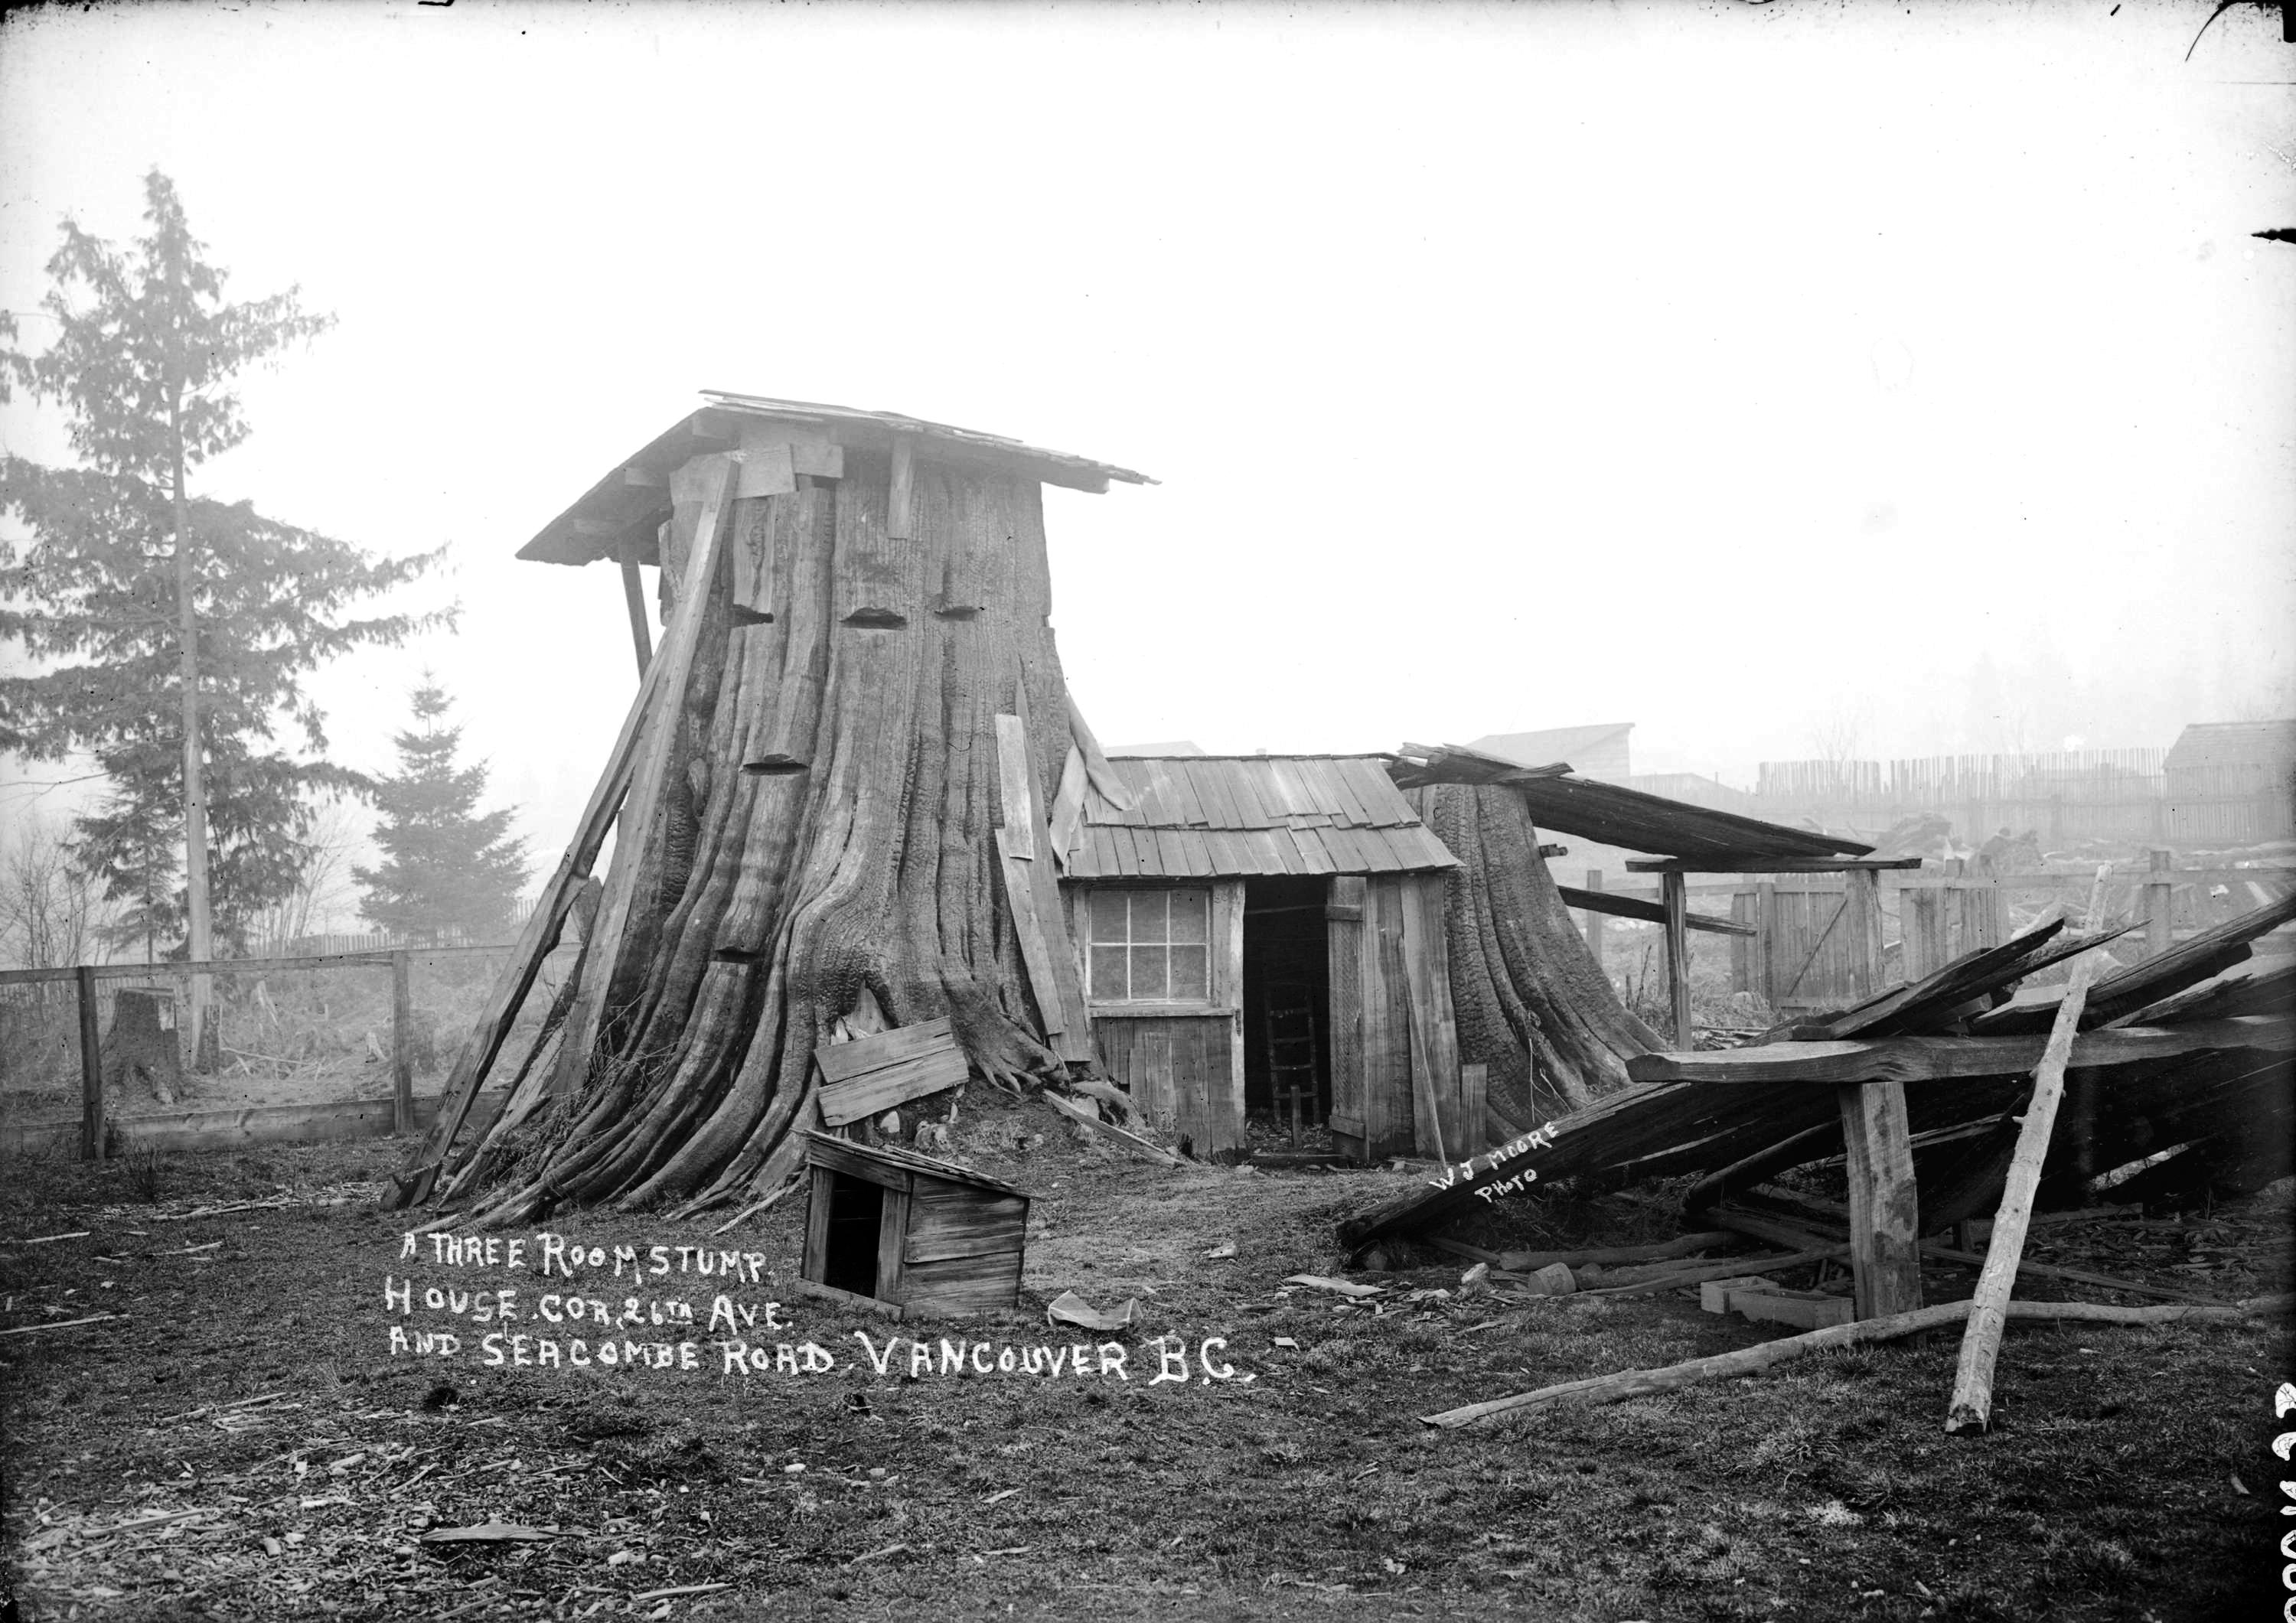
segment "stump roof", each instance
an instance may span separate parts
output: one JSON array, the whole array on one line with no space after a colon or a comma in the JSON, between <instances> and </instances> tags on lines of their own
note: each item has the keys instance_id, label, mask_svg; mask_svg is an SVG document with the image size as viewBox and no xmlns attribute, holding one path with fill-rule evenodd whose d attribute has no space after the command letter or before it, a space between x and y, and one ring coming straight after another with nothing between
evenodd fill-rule
<instances>
[{"instance_id":1,"label":"stump roof","mask_svg":"<svg viewBox=\"0 0 2296 1623\"><path fill-rule=\"evenodd\" d=\"M1112 480L1143 485L1157 482L1137 471L1001 436L890 413L704 389L705 406L683 416L645 446L616 462L593 487L519 550L521 559L575 565L619 557L632 544L652 561L652 529L670 515L666 475L693 455L739 447L744 424L783 426L795 438L823 445L887 453L898 440L906 440L923 456L1023 474L1045 483L1095 493L1104 493Z\"/></svg>"}]
</instances>

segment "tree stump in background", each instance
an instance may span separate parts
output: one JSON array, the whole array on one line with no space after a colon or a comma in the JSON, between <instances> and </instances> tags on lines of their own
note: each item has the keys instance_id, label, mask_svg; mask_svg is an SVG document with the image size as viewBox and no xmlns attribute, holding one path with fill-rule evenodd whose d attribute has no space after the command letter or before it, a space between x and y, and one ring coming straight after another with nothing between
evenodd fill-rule
<instances>
[{"instance_id":1,"label":"tree stump in background","mask_svg":"<svg viewBox=\"0 0 2296 1623\"><path fill-rule=\"evenodd\" d=\"M163 989L125 988L115 994L113 1026L102 1040L103 1078L106 1089L122 1091L131 1083L147 1090L161 1103L174 1104L182 1084L183 1074L173 994ZM212 1040L215 1027L211 1015L207 1034Z\"/></svg>"}]
</instances>

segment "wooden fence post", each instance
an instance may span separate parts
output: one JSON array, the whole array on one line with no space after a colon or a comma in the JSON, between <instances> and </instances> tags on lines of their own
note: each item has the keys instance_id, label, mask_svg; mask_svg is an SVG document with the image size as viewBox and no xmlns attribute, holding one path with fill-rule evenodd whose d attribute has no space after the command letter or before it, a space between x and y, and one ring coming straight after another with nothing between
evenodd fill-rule
<instances>
[{"instance_id":1,"label":"wooden fence post","mask_svg":"<svg viewBox=\"0 0 2296 1623\"><path fill-rule=\"evenodd\" d=\"M1607 975L1605 964L1604 914L1589 908L1584 914L1584 931L1588 949L1597 966ZM1589 869L1587 873L1585 888L1591 891L1603 890L1603 872L1599 869Z\"/></svg>"},{"instance_id":2,"label":"wooden fence post","mask_svg":"<svg viewBox=\"0 0 2296 1623\"><path fill-rule=\"evenodd\" d=\"M1661 897L1665 915L1664 930L1673 1042L1677 1052L1689 1052L1694 1045L1694 1029L1689 985L1689 952L1687 941L1685 876L1677 871L1661 873Z\"/></svg>"},{"instance_id":3,"label":"wooden fence post","mask_svg":"<svg viewBox=\"0 0 2296 1623\"><path fill-rule=\"evenodd\" d=\"M105 1158L105 1132L102 1071L94 972L92 966L82 964L76 969L79 1037L82 1065L83 1111L81 1137L81 1159L100 1161Z\"/></svg>"},{"instance_id":4,"label":"wooden fence post","mask_svg":"<svg viewBox=\"0 0 2296 1623\"><path fill-rule=\"evenodd\" d=\"M392 1024L391 1053L393 1097L393 1131L399 1135L413 1132L414 1126L411 1014L411 953L402 947L390 954L390 963L392 994Z\"/></svg>"},{"instance_id":5,"label":"wooden fence post","mask_svg":"<svg viewBox=\"0 0 2296 1623\"><path fill-rule=\"evenodd\" d=\"M2154 847L2149 852L2149 876L2146 885L2146 956L2165 955L2173 946L2172 914L2173 881L2169 876L2171 853L2167 848Z\"/></svg>"},{"instance_id":6,"label":"wooden fence post","mask_svg":"<svg viewBox=\"0 0 2296 1623\"><path fill-rule=\"evenodd\" d=\"M1917 1195L1903 1083L1890 1081L1843 1086L1837 1090L1844 1135L1855 1304L1857 1318L1867 1319L1912 1310L1922 1306Z\"/></svg>"},{"instance_id":7,"label":"wooden fence post","mask_svg":"<svg viewBox=\"0 0 2296 1623\"><path fill-rule=\"evenodd\" d=\"M1849 910L1847 936L1855 971L1854 996L1863 999L1878 994L1885 981L1882 923L1878 872L1871 869L1853 869L1845 873L1845 904Z\"/></svg>"}]
</instances>

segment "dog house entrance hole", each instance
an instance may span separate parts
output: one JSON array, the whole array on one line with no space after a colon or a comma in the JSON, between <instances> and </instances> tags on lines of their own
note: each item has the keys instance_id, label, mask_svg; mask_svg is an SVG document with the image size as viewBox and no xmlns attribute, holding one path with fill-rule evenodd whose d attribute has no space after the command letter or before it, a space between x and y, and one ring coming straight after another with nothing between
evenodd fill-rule
<instances>
[{"instance_id":1,"label":"dog house entrance hole","mask_svg":"<svg viewBox=\"0 0 2296 1623\"><path fill-rule=\"evenodd\" d=\"M830 1201L822 1283L861 1296L874 1296L877 1290L881 1227L885 1191L879 1184L839 1172L830 1173Z\"/></svg>"}]
</instances>

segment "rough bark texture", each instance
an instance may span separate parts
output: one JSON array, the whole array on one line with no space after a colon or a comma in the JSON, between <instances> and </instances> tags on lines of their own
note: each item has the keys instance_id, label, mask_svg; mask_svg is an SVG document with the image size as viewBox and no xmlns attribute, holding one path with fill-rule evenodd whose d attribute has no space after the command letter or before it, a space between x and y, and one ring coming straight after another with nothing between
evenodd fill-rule
<instances>
[{"instance_id":1,"label":"rough bark texture","mask_svg":"<svg viewBox=\"0 0 2296 1623\"><path fill-rule=\"evenodd\" d=\"M949 1015L976 1070L998 1079L1061 1071L1023 976L996 852L998 712L1032 717L1031 760L1041 807L1069 748L1070 706L1052 639L1039 486L1025 477L917 462L910 537L887 534L888 459L848 448L844 479L734 504L726 549L770 547L773 620L750 624L730 610L726 576L685 586L709 593L693 669L676 706L676 749L657 803L623 807L618 840L642 830L635 905L619 947L601 940L579 972L607 977L601 1032L571 1095L552 1098L494 1143L473 1181L493 1185L492 1220L518 1222L562 1202L644 1208L704 1202L774 1185L794 1166L813 1113L813 1049L866 995L893 1025ZM676 573L685 545L666 548L665 574Z\"/></svg>"},{"instance_id":2,"label":"rough bark texture","mask_svg":"<svg viewBox=\"0 0 2296 1623\"><path fill-rule=\"evenodd\" d=\"M1487 1066L1489 1130L1493 1142L1502 1142L1627 1086L1626 1058L1665 1047L1655 1032L1625 1008L1584 944L1537 848L1539 839L1520 796L1502 786L1438 785L1406 791L1420 816L1461 862L1447 881L1446 921L1460 1061Z\"/></svg>"}]
</instances>

